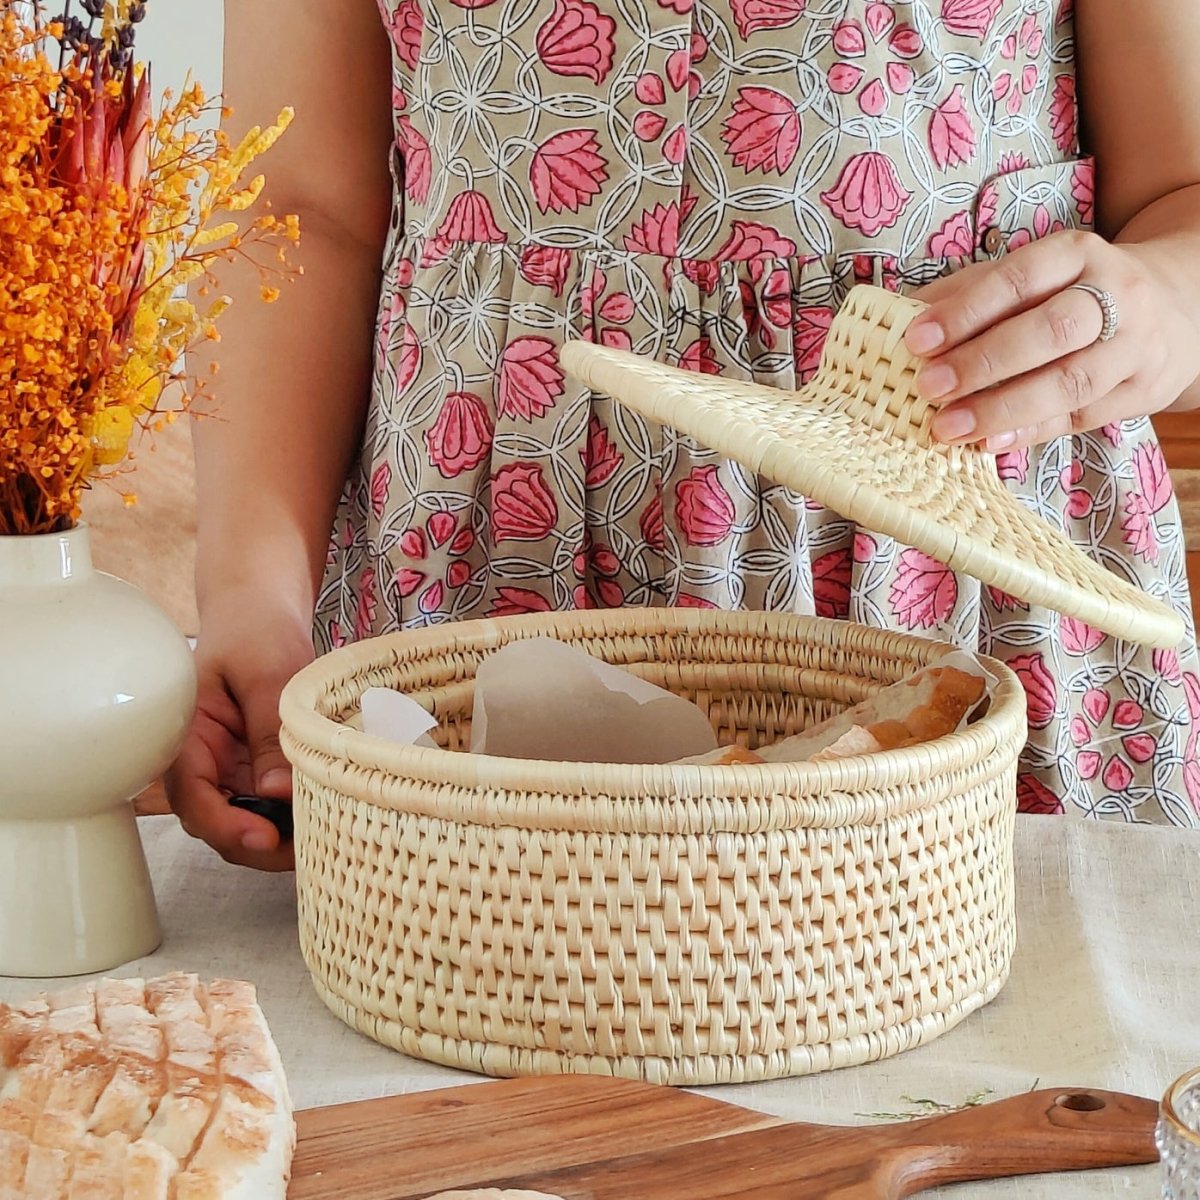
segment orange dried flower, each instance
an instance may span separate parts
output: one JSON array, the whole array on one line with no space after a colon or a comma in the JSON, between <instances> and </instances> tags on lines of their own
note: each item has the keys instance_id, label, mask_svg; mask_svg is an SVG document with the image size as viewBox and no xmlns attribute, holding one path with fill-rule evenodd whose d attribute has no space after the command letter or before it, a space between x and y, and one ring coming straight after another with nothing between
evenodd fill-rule
<instances>
[{"instance_id":1,"label":"orange dried flower","mask_svg":"<svg viewBox=\"0 0 1200 1200\"><path fill-rule=\"evenodd\" d=\"M36 6L31 24L0 2L0 210L0 535L54 532L78 519L82 492L98 476L111 473L127 461L132 434L159 424L158 400L165 384L181 379L185 351L199 340L214 336L227 299L206 300L203 312L180 294L188 283L208 280L218 261L251 256L256 244L271 239L294 245L295 218L243 226L238 215L256 204L263 185L260 176L245 182L247 167L285 131L291 112L233 146L223 134L197 127L212 109L198 85L189 86L156 117L151 114L148 71L131 64L121 22L129 23L127 5L106 19L102 37L84 43L79 29L44 23ZM57 39L64 38L85 50L60 67ZM263 298L279 289L263 281Z\"/></svg>"}]
</instances>

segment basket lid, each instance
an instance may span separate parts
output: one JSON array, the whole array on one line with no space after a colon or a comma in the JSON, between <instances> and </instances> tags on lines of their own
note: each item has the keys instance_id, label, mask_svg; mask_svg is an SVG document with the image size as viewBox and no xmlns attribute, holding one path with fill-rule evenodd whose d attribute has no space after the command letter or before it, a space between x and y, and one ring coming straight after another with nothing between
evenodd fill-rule
<instances>
[{"instance_id":1,"label":"basket lid","mask_svg":"<svg viewBox=\"0 0 1200 1200\"><path fill-rule=\"evenodd\" d=\"M663 366L639 355L575 340L561 348L562 365L578 381L656 422L679 430L770 480L809 497L874 532L891 537L1027 603L1045 606L1114 636L1161 648L1175 648L1185 634L1181 615L1084 554L1063 533L1025 507L1000 480L993 456L972 447L947 446L934 440L929 429L937 408L916 394L915 379L920 360L906 349L903 333L925 304L873 287L856 286L833 321L816 377L796 392Z\"/></svg>"}]
</instances>

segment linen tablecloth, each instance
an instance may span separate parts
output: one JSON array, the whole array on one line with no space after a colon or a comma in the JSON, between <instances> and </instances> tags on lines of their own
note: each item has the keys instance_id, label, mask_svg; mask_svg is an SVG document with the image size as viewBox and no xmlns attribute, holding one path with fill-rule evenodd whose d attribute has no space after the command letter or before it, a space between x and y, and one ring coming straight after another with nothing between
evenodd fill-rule
<instances>
[{"instance_id":1,"label":"linen tablecloth","mask_svg":"<svg viewBox=\"0 0 1200 1200\"><path fill-rule=\"evenodd\" d=\"M1100 1087L1158 1097L1171 1080L1200 1061L1200 838L1195 834L1030 816L1017 822L1019 944L1010 980L998 999L937 1041L881 1063L800 1079L708 1089L706 1094L784 1117L833 1123L862 1121L864 1114L907 1110L906 1095L957 1104L987 1089L997 1099L1039 1087ZM476 1081L475 1077L400 1056L355 1033L330 1014L315 996L297 946L294 880L227 866L203 845L188 839L170 816L141 822L164 928L164 944L155 954L112 974L158 974L175 969L252 980L283 1056L296 1106L302 1108ZM1157 1198L1157 1167L970 1185L929 1193L950 1200ZM0 1000L15 1000L50 985L45 981L0 979Z\"/></svg>"}]
</instances>

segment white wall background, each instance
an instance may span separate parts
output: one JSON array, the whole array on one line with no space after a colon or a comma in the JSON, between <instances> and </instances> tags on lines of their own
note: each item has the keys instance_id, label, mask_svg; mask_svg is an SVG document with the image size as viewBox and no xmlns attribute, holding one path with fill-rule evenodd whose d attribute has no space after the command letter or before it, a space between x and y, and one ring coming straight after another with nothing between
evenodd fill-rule
<instances>
[{"instance_id":1,"label":"white wall background","mask_svg":"<svg viewBox=\"0 0 1200 1200\"><path fill-rule=\"evenodd\" d=\"M189 70L210 97L221 90L221 77L223 29L223 0L149 0L146 18L138 34L138 58L152 65L154 90L159 96L169 86L177 94Z\"/></svg>"}]
</instances>

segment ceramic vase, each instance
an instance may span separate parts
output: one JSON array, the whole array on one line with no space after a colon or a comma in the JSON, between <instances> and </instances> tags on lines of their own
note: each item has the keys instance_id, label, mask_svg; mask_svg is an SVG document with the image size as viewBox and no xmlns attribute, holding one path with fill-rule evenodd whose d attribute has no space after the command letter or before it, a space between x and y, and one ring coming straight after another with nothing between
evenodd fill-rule
<instances>
[{"instance_id":1,"label":"ceramic vase","mask_svg":"<svg viewBox=\"0 0 1200 1200\"><path fill-rule=\"evenodd\" d=\"M169 765L181 743L193 710L196 683L190 647L171 621L137 589L93 569L87 528L79 527L57 535L0 537L0 975L44 978L105 971L154 951L161 939L153 892L131 801Z\"/></svg>"}]
</instances>

